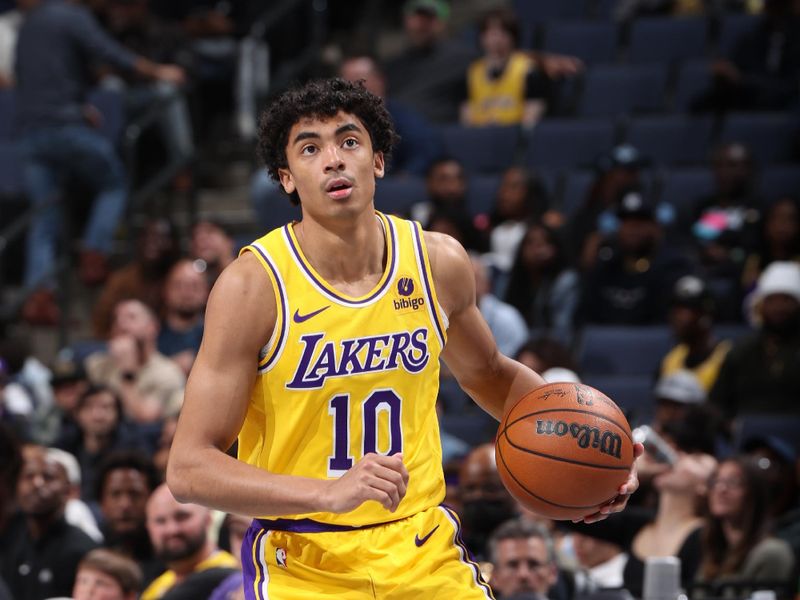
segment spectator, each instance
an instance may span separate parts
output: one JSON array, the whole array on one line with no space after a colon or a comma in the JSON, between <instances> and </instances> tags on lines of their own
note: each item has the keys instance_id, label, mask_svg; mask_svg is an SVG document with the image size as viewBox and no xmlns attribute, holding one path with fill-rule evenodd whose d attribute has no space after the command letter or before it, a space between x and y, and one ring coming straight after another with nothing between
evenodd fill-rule
<instances>
[{"instance_id":1,"label":"spectator","mask_svg":"<svg viewBox=\"0 0 800 600\"><path fill-rule=\"evenodd\" d=\"M15 0L16 8L0 12L0 89L14 87L14 69L16 50L16 44L25 13L39 0Z\"/></svg>"},{"instance_id":2,"label":"spectator","mask_svg":"<svg viewBox=\"0 0 800 600\"><path fill-rule=\"evenodd\" d=\"M450 4L445 0L407 0L404 5L404 30L409 46L403 53L387 63L385 71L388 76L388 95L421 114L427 119L436 124L457 122L459 107L466 96L463 77L476 53L464 45L447 37L446 30L450 12Z\"/></svg>"},{"instance_id":3,"label":"spectator","mask_svg":"<svg viewBox=\"0 0 800 600\"><path fill-rule=\"evenodd\" d=\"M178 413L168 413L163 420L160 434L153 457L154 464L161 480L165 480L166 476L166 470L169 454L174 437L176 429L178 417Z\"/></svg>"},{"instance_id":4,"label":"spectator","mask_svg":"<svg viewBox=\"0 0 800 600\"><path fill-rule=\"evenodd\" d=\"M163 300L162 288L168 271L178 258L179 244L177 233L171 222L165 219L149 218L137 236L136 254L132 262L111 274L94 308L92 316L94 335L102 340L108 336L111 328L114 307L121 301L133 298L140 300L152 309L156 314L160 314Z\"/></svg>"},{"instance_id":5,"label":"spectator","mask_svg":"<svg viewBox=\"0 0 800 600\"><path fill-rule=\"evenodd\" d=\"M518 361L539 373L544 373L552 369L561 368L575 373L578 369L569 351L564 344L555 339L544 336L531 340L523 345L514 357Z\"/></svg>"},{"instance_id":6,"label":"spectator","mask_svg":"<svg viewBox=\"0 0 800 600\"><path fill-rule=\"evenodd\" d=\"M742 284L745 291L751 290L755 285L758 278L766 267L774 261L791 261L800 264L800 202L791 198L783 198L770 205L766 212L760 242L754 253L747 258L742 276Z\"/></svg>"},{"instance_id":7,"label":"spectator","mask_svg":"<svg viewBox=\"0 0 800 600\"><path fill-rule=\"evenodd\" d=\"M356 54L344 60L339 69L340 77L350 81L363 80L365 88L372 93L384 99L395 126L396 131L400 137L400 141L392 152L392 161L389 166L391 175L405 175L424 176L433 160L441 155L441 142L434 127L419 113L391 97L387 97L386 78L375 58L365 54L361 55Z\"/></svg>"},{"instance_id":8,"label":"spectator","mask_svg":"<svg viewBox=\"0 0 800 600\"><path fill-rule=\"evenodd\" d=\"M575 575L577 592L583 594L590 594L599 590L624 588L623 572L628 559L627 553L623 552L618 545L589 536L578 533L572 533L572 541L579 568Z\"/></svg>"},{"instance_id":9,"label":"spectator","mask_svg":"<svg viewBox=\"0 0 800 600\"><path fill-rule=\"evenodd\" d=\"M583 315L587 322L624 325L647 325L666 321L669 296L676 280L689 271L689 264L684 258L662 243L662 229L656 219L655 207L638 192L629 192L622 198L617 209L617 217L620 223L616 238L600 249L596 263L586 276L583 298Z\"/></svg>"},{"instance_id":10,"label":"spectator","mask_svg":"<svg viewBox=\"0 0 800 600\"><path fill-rule=\"evenodd\" d=\"M556 230L562 223L561 215L557 212L549 209L548 193L542 180L536 173L519 166L512 166L504 171L496 196L492 212L489 218L491 231L490 236L490 255L493 266L504 274L510 270L517 250L530 222L542 221Z\"/></svg>"},{"instance_id":11,"label":"spectator","mask_svg":"<svg viewBox=\"0 0 800 600\"><path fill-rule=\"evenodd\" d=\"M653 427L658 431L662 431L667 423L685 420L688 416L691 407L703 404L706 400L706 392L694 374L687 370L676 370L667 375L662 375L657 382L654 389L655 405L655 413L653 419Z\"/></svg>"},{"instance_id":12,"label":"spectator","mask_svg":"<svg viewBox=\"0 0 800 600\"><path fill-rule=\"evenodd\" d=\"M662 468L653 483L658 494L658 508L654 510L638 507L629 507L625 512L593 525L562 523L568 529L616 544L630 555L623 571L625 588L635 597L641 598L644 576L644 564L648 557L677 556L681 562L681 581L684 588L693 580L701 560L703 522L700 512L700 506L707 493L706 484L716 465L715 459L709 455L681 453L675 465Z\"/></svg>"},{"instance_id":13,"label":"spectator","mask_svg":"<svg viewBox=\"0 0 800 600\"><path fill-rule=\"evenodd\" d=\"M189 259L182 259L177 262L168 273L164 287L164 311L157 342L158 351L173 360L188 375L200 345L203 336L205 308L209 293L208 281L205 274L197 268L196 263Z\"/></svg>"},{"instance_id":14,"label":"spectator","mask_svg":"<svg viewBox=\"0 0 800 600\"><path fill-rule=\"evenodd\" d=\"M466 72L467 101L461 106L461 123L470 126L503 125L521 125L529 129L540 119L546 109L547 79L530 55L518 50L520 33L519 23L515 14L507 8L499 8L490 11L479 20L479 43L483 57L471 63Z\"/></svg>"},{"instance_id":15,"label":"spectator","mask_svg":"<svg viewBox=\"0 0 800 600\"><path fill-rule=\"evenodd\" d=\"M574 316L580 297L580 282L577 272L568 266L566 254L558 232L543 224L530 224L518 248L511 270L505 297L507 302L518 309L530 327L553 331L558 336L567 336L572 330Z\"/></svg>"},{"instance_id":16,"label":"spectator","mask_svg":"<svg viewBox=\"0 0 800 600\"><path fill-rule=\"evenodd\" d=\"M17 486L17 499L21 514L10 524L5 536L5 542L0 559L2 566L1 574L15 598L21 599L40 600L56 596L65 596L71 593L78 564L85 554L97 545L82 531L66 522L64 512L68 496L68 485L59 465L43 447L30 445L23 448L23 465Z\"/></svg>"},{"instance_id":17,"label":"spectator","mask_svg":"<svg viewBox=\"0 0 800 600\"><path fill-rule=\"evenodd\" d=\"M187 100L180 86L172 82L146 82L131 74L114 71L112 76L104 78L104 87L119 88L125 95L127 120L132 121L142 119L155 110L157 114L156 125L167 151L167 157L172 164L181 166L191 159L194 152L193 135ZM187 39L179 28L166 23L149 10L149 0L109 0L104 5L104 23L109 32L122 46L154 62L179 64L189 72L192 68L192 58Z\"/></svg>"},{"instance_id":18,"label":"spectator","mask_svg":"<svg viewBox=\"0 0 800 600\"><path fill-rule=\"evenodd\" d=\"M213 286L220 274L236 257L236 243L231 234L221 222L208 219L198 221L193 227L190 242L190 256L197 261L202 261L204 270L207 277L209 289Z\"/></svg>"},{"instance_id":19,"label":"spectator","mask_svg":"<svg viewBox=\"0 0 800 600\"><path fill-rule=\"evenodd\" d=\"M458 494L461 505L461 521L463 529L462 534L465 545L477 560L483 559L487 552L487 543L491 534L499 525L517 514L516 503L504 486L500 478L495 461L495 445L486 443L476 447L462 462L459 473L459 487Z\"/></svg>"},{"instance_id":20,"label":"spectator","mask_svg":"<svg viewBox=\"0 0 800 600\"><path fill-rule=\"evenodd\" d=\"M798 98L796 81L800 70L800 23L791 0L765 0L762 17L752 30L745 33L737 40L730 56L711 63L713 79L710 89L695 101L693 107L702 110L778 110L790 107Z\"/></svg>"},{"instance_id":21,"label":"spectator","mask_svg":"<svg viewBox=\"0 0 800 600\"><path fill-rule=\"evenodd\" d=\"M552 540L546 529L534 523L522 519L507 520L493 531L488 541L489 559L493 566L490 582L493 590L500 599L527 598L534 600L546 600L548 591L557 579L558 574Z\"/></svg>"},{"instance_id":22,"label":"spectator","mask_svg":"<svg viewBox=\"0 0 800 600\"><path fill-rule=\"evenodd\" d=\"M142 588L142 573L136 564L130 559L126 557L105 549L96 549L89 552L79 564L72 596L72 600L135 600Z\"/></svg>"},{"instance_id":23,"label":"spectator","mask_svg":"<svg viewBox=\"0 0 800 600\"><path fill-rule=\"evenodd\" d=\"M0 545L6 541L5 531L8 524L12 518L15 508L15 499L18 479L23 465L23 458L21 453L20 444L16 434L5 424L0 423Z\"/></svg>"},{"instance_id":24,"label":"spectator","mask_svg":"<svg viewBox=\"0 0 800 600\"><path fill-rule=\"evenodd\" d=\"M417 203L411 206L411 218L418 221L426 228L429 224L433 213L438 209L448 209L468 214L466 198L467 188L467 181L463 166L457 159L449 157L441 157L434 161L429 167L425 178L427 198L424 202Z\"/></svg>"},{"instance_id":25,"label":"spectator","mask_svg":"<svg viewBox=\"0 0 800 600\"><path fill-rule=\"evenodd\" d=\"M616 147L609 153L599 157L595 165L596 177L590 188L584 203L575 213L569 224L570 229L571 253L577 258L582 269L586 270L593 265L598 248L604 236L612 234L618 226L613 214L619 200L627 190L641 189L643 185L642 170L648 163L636 148L627 144Z\"/></svg>"},{"instance_id":26,"label":"spectator","mask_svg":"<svg viewBox=\"0 0 800 600\"><path fill-rule=\"evenodd\" d=\"M243 545L243 541L252 521L250 518L233 514L226 514L223 530L227 528L228 534L228 541L231 551L239 564L241 569L241 556ZM241 571L231 574L217 587L209 598L209 600L244 600L243 579Z\"/></svg>"},{"instance_id":27,"label":"spectator","mask_svg":"<svg viewBox=\"0 0 800 600\"><path fill-rule=\"evenodd\" d=\"M70 453L78 459L82 475L81 498L88 500L94 497L96 475L99 464L108 453L120 449L144 449L144 443L138 432L124 418L121 400L110 389L102 387L90 387L78 400L75 415L77 430L65 432L57 442L56 446Z\"/></svg>"},{"instance_id":28,"label":"spectator","mask_svg":"<svg viewBox=\"0 0 800 600\"><path fill-rule=\"evenodd\" d=\"M753 589L762 589L764 584L790 584L790 579L793 575L794 560L790 547L783 541L768 535L768 521L767 486L758 467L752 460L742 457L725 460L721 463L709 481L708 509L709 516L703 539L703 561L698 577L699 581L713 583L718 586L727 582L750 582L754 584Z\"/></svg>"},{"instance_id":29,"label":"spectator","mask_svg":"<svg viewBox=\"0 0 800 600\"><path fill-rule=\"evenodd\" d=\"M731 346L729 341L717 341L713 334L714 299L703 280L693 275L686 275L678 280L673 287L668 317L672 332L678 343L662 360L659 373L662 378L683 370L691 371L705 392L709 391L717 377L722 363Z\"/></svg>"},{"instance_id":30,"label":"spectator","mask_svg":"<svg viewBox=\"0 0 800 600\"><path fill-rule=\"evenodd\" d=\"M96 519L88 505L81 498L81 470L76 458L68 452L57 448L47 448L47 455L61 466L60 475L65 478L68 491L68 498L65 510L65 518L68 523L79 528L97 543L102 545L103 537Z\"/></svg>"},{"instance_id":31,"label":"spectator","mask_svg":"<svg viewBox=\"0 0 800 600\"><path fill-rule=\"evenodd\" d=\"M79 397L89 388L88 378L82 363L76 359L73 352L69 349L63 349L57 356L51 367L52 377L50 382L54 401L52 405L44 407L36 413L31 432L34 439L44 445L52 445L60 435L76 430L77 426L74 415Z\"/></svg>"},{"instance_id":32,"label":"spectator","mask_svg":"<svg viewBox=\"0 0 800 600\"><path fill-rule=\"evenodd\" d=\"M778 261L771 264L759 278L758 285L752 296L752 313L760 328L755 334L736 343L726 357L716 381L710 393L710 400L728 418L752 412L787 414L795 414L800 393L800 264Z\"/></svg>"},{"instance_id":33,"label":"spectator","mask_svg":"<svg viewBox=\"0 0 800 600\"><path fill-rule=\"evenodd\" d=\"M98 502L102 519L102 529L105 539L103 546L120 553L135 560L149 582L164 570L164 566L156 559L146 526L146 504L149 497L161 481L152 462L146 455L136 451L117 451L107 455L98 468L95 483L94 497Z\"/></svg>"},{"instance_id":34,"label":"spectator","mask_svg":"<svg viewBox=\"0 0 800 600\"><path fill-rule=\"evenodd\" d=\"M444 205L433 208L428 218L426 230L445 234L454 238L469 251L476 252L482 252L485 248L484 239L468 212L461 207Z\"/></svg>"},{"instance_id":35,"label":"spectator","mask_svg":"<svg viewBox=\"0 0 800 600\"><path fill-rule=\"evenodd\" d=\"M172 598L180 597L191 598L207 597L238 566L235 558L228 552L218 549L207 533L211 517L209 509L193 504L178 504L166 484L162 484L153 493L147 503L147 528L158 558L168 565L168 569L150 584L141 595L141 600L157 600L168 594ZM205 572L208 578L202 578L202 589L195 588L194 583L200 580L191 577ZM192 590L193 594L178 596L182 588Z\"/></svg>"},{"instance_id":36,"label":"spectator","mask_svg":"<svg viewBox=\"0 0 800 600\"><path fill-rule=\"evenodd\" d=\"M156 345L159 329L158 321L152 310L139 300L123 300L114 308L112 329L107 352L94 353L86 359L86 367L93 384L107 386L121 397L125 416L137 423L153 422L161 418L165 412L174 412L181 405L185 376L178 365L157 351Z\"/></svg>"},{"instance_id":37,"label":"spectator","mask_svg":"<svg viewBox=\"0 0 800 600\"><path fill-rule=\"evenodd\" d=\"M743 441L741 445L741 451L753 460L760 470L766 483L768 492L769 516L773 519L778 519L791 512L797 512L798 491L797 454L790 441L779 436L770 434L762 435L757 434ZM782 519L781 525L785 525L788 520ZM800 528L800 521L796 521L798 528Z\"/></svg>"},{"instance_id":38,"label":"spectator","mask_svg":"<svg viewBox=\"0 0 800 600\"><path fill-rule=\"evenodd\" d=\"M184 72L176 66L156 64L121 47L100 28L88 8L79 3L54 0L38 3L28 14L19 35L16 66L17 84L16 122L21 133L19 144L23 165L23 181L26 194L34 207L40 210L35 217L29 233L25 284L30 289L36 289L23 306L23 317L32 323L54 324L60 314L52 289L51 273L56 255L60 206L48 206L60 193L59 180L64 173L78 177L89 184L95 194L80 253L79 274L84 283L92 285L102 282L108 274L107 260L115 229L125 207L127 193L125 170L110 141L86 122L100 119L97 110L85 104L87 91L91 84L87 65L90 61L105 62L147 78L182 84Z\"/></svg>"},{"instance_id":39,"label":"spectator","mask_svg":"<svg viewBox=\"0 0 800 600\"><path fill-rule=\"evenodd\" d=\"M493 335L501 352L508 356L513 356L528 338L528 329L524 319L517 309L499 299L491 293L488 270L481 258L477 255L471 254L471 260L476 281L476 288L477 304Z\"/></svg>"}]
</instances>

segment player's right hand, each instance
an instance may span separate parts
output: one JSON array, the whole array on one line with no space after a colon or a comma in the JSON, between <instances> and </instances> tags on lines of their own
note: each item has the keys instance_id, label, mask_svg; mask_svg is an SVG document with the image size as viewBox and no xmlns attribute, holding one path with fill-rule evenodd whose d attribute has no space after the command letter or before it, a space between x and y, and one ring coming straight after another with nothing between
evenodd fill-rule
<instances>
[{"instance_id":1,"label":"player's right hand","mask_svg":"<svg viewBox=\"0 0 800 600\"><path fill-rule=\"evenodd\" d=\"M350 512L366 501L374 499L391 512L395 511L406 494L409 474L403 462L402 454L398 453L390 456L369 453L338 479L330 481L325 493L324 503L326 507L324 510L336 513Z\"/></svg>"}]
</instances>

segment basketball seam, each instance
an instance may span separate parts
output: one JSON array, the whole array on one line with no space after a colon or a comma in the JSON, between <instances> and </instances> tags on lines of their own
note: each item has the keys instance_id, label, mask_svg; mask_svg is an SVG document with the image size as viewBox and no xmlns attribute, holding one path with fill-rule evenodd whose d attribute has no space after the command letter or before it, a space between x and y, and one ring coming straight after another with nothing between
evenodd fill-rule
<instances>
[{"instance_id":1,"label":"basketball seam","mask_svg":"<svg viewBox=\"0 0 800 600\"><path fill-rule=\"evenodd\" d=\"M609 470L622 470L626 471L630 470L630 466L623 466L603 465L592 463L583 462L557 456L551 455L520 446L512 441L506 432L504 432L505 437L509 444L509 445L518 450L540 457L571 464L593 468Z\"/></svg>"},{"instance_id":2,"label":"basketball seam","mask_svg":"<svg viewBox=\"0 0 800 600\"><path fill-rule=\"evenodd\" d=\"M546 499L533 492L516 477L509 467L504 458L501 446L497 443L496 448L496 452L500 457L506 472L523 490L531 496L545 503L559 508L576 509L585 509L595 508L598 504L586 505L570 505L560 504ZM510 440L506 434L506 438L511 444Z\"/></svg>"},{"instance_id":3,"label":"basketball seam","mask_svg":"<svg viewBox=\"0 0 800 600\"><path fill-rule=\"evenodd\" d=\"M613 419L585 410L580 409L558 408L537 411L525 414L517 418L511 422L507 422L503 430L504 434L510 426L531 416L555 412L568 412L589 415L606 421L616 426L628 439L632 444L633 442L632 438L628 431L629 427L625 427Z\"/></svg>"}]
</instances>

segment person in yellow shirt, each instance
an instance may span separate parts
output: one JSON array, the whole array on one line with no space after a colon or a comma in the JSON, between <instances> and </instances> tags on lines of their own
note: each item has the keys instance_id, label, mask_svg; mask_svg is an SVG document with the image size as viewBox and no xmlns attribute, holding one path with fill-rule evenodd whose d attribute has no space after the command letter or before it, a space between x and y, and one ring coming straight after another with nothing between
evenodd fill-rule
<instances>
[{"instance_id":1,"label":"person in yellow shirt","mask_svg":"<svg viewBox=\"0 0 800 600\"><path fill-rule=\"evenodd\" d=\"M692 372L706 393L710 390L716 379L725 356L732 346L729 340L717 341L712 333L714 305L714 300L704 281L693 275L688 275L679 279L674 285L669 318L670 326L679 343L662 359L659 375L663 377L682 370L688 370Z\"/></svg>"},{"instance_id":2,"label":"person in yellow shirt","mask_svg":"<svg viewBox=\"0 0 800 600\"><path fill-rule=\"evenodd\" d=\"M171 596L178 593L178 588L186 588L183 597L205 598L228 576L238 568L238 563L232 554L218 548L210 536L211 513L207 508L194 504L179 504L165 484L161 484L152 494L147 505L147 529L157 557L167 565L168 569L147 586L141 596L141 600L158 600L170 592Z\"/></svg>"}]
</instances>

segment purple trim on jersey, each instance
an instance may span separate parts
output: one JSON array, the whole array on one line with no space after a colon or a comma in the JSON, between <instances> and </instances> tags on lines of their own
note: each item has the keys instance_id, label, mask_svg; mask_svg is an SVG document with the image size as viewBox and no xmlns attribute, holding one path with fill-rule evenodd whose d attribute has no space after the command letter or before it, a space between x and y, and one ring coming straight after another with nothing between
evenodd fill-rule
<instances>
[{"instance_id":1,"label":"purple trim on jersey","mask_svg":"<svg viewBox=\"0 0 800 600\"><path fill-rule=\"evenodd\" d=\"M263 530L254 520L249 527L243 539L241 550L241 556L243 583L243 587L245 595L245 600L262 600L261 595L254 588L256 577L260 574L259 580L263 582L264 576L261 566L254 563L254 547L258 544L259 538L259 534L268 535ZM258 549L256 546L255 551L256 560L258 560Z\"/></svg>"},{"instance_id":2,"label":"purple trim on jersey","mask_svg":"<svg viewBox=\"0 0 800 600\"><path fill-rule=\"evenodd\" d=\"M273 275L281 300L283 317L281 321L281 328L278 335L276 345L271 350L273 350L272 355L266 363L258 368L259 372L264 372L271 366L279 354L278 350L284 345L288 331L287 323L288 319L288 304L286 294L279 277L278 271L270 259L261 248L254 244L249 247L255 249L267 265Z\"/></svg>"},{"instance_id":3,"label":"purple trim on jersey","mask_svg":"<svg viewBox=\"0 0 800 600\"><path fill-rule=\"evenodd\" d=\"M422 243L421 244L420 225L414 221L413 226L413 233L420 264L421 273L427 299L433 318L441 344L444 346L445 338L444 328L440 322L436 304L434 302L432 291L432 284L429 280Z\"/></svg>"},{"instance_id":4,"label":"purple trim on jersey","mask_svg":"<svg viewBox=\"0 0 800 600\"><path fill-rule=\"evenodd\" d=\"M342 532L368 529L396 522L396 520L359 526L352 526L331 524L315 521L311 519L306 518L302 519L255 519L254 523L260 525L262 529L268 530L285 531L295 533L311 533Z\"/></svg>"},{"instance_id":5,"label":"purple trim on jersey","mask_svg":"<svg viewBox=\"0 0 800 600\"><path fill-rule=\"evenodd\" d=\"M443 504L438 505L448 514L455 527L454 544L461 550L463 558L463 562L469 566L473 571L476 583L486 593L488 598L494 599L495 598L489 585L484 580L480 572L479 566L475 561L470 551L463 541L460 520L455 512L450 508Z\"/></svg>"},{"instance_id":6,"label":"purple trim on jersey","mask_svg":"<svg viewBox=\"0 0 800 600\"><path fill-rule=\"evenodd\" d=\"M387 271L385 280L379 289L366 298L355 301L341 295L330 289L326 283L315 276L312 270L307 265L301 252L294 242L289 230L291 223L284 226L284 236L290 248L305 274L320 290L324 294L348 306L361 306L370 302L382 294L392 284L399 251L396 234L390 218L381 215L382 221L387 223L388 231L388 242L391 246L392 259Z\"/></svg>"}]
</instances>

